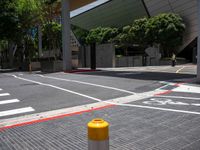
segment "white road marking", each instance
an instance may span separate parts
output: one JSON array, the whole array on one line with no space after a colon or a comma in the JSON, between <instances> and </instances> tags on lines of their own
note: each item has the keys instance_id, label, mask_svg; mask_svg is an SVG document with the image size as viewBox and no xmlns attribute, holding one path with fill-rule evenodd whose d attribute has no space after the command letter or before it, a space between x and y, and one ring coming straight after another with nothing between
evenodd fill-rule
<instances>
[{"instance_id":1,"label":"white road marking","mask_svg":"<svg viewBox=\"0 0 200 150\"><path fill-rule=\"evenodd\" d=\"M98 99L94 97L93 97L83 94L69 90L56 86L49 84L44 83L32 80L19 77L15 75L11 75L14 77L18 79L30 82L45 86L51 87L56 89L60 90L74 94L84 97L97 101L99 101L99 102L103 100Z\"/></svg>"},{"instance_id":2,"label":"white road marking","mask_svg":"<svg viewBox=\"0 0 200 150\"><path fill-rule=\"evenodd\" d=\"M9 96L11 94L7 93L4 93L0 94L0 96Z\"/></svg>"},{"instance_id":3,"label":"white road marking","mask_svg":"<svg viewBox=\"0 0 200 150\"><path fill-rule=\"evenodd\" d=\"M13 77L26 81L35 83L46 86L58 89L64 91L79 95L85 97L98 101L98 103L94 103L80 106L70 107L72 108L67 108L56 110L40 113L35 114L31 115L27 115L26 117L20 117L14 118L10 120L9 119L1 120L0 126L3 126L1 127L12 125L17 123L30 121L33 120L37 120L43 118L47 118L60 115L71 113L78 112L90 109L93 109L106 106L109 104L114 105L120 106L133 107L140 108L157 110L170 112L174 112L190 114L200 115L200 112L188 111L172 109L165 108L159 107L144 106L140 105L128 104L127 103L135 101L142 100L145 98L152 97L154 96L156 92L161 92L166 90L160 90L158 89L154 91L143 93L138 94L124 97L119 98L105 101L92 97L82 94L68 90L55 86L52 85L39 82L23 78L12 75Z\"/></svg>"},{"instance_id":4,"label":"white road marking","mask_svg":"<svg viewBox=\"0 0 200 150\"><path fill-rule=\"evenodd\" d=\"M191 104L177 101L173 101L170 99L156 98L152 98L148 101L144 101L143 103L145 104L152 105L189 105Z\"/></svg>"},{"instance_id":5,"label":"white road marking","mask_svg":"<svg viewBox=\"0 0 200 150\"><path fill-rule=\"evenodd\" d=\"M147 106L139 105L125 104L120 104L120 106L125 106L132 107L143 108L150 109L159 110L173 112L185 113L189 114L193 114L200 115L200 112L187 111L181 110L171 109L159 107L155 107ZM110 104L112 104L111 101Z\"/></svg>"},{"instance_id":6,"label":"white road marking","mask_svg":"<svg viewBox=\"0 0 200 150\"><path fill-rule=\"evenodd\" d=\"M134 92L126 90L113 87L107 86L96 84L86 82L74 80L72 80L60 78L48 76L38 75L39 76L44 78L48 78L58 80L64 81L77 83L82 84L93 86L99 87L103 88L110 89L118 91L127 93L132 94L137 94Z\"/></svg>"},{"instance_id":7,"label":"white road marking","mask_svg":"<svg viewBox=\"0 0 200 150\"><path fill-rule=\"evenodd\" d=\"M200 100L200 98L191 97L187 97L177 96L166 96L158 95L154 95L157 97L170 98L183 99L197 100Z\"/></svg>"},{"instance_id":8,"label":"white road marking","mask_svg":"<svg viewBox=\"0 0 200 150\"><path fill-rule=\"evenodd\" d=\"M0 87L0 92L2 90Z\"/></svg>"},{"instance_id":9,"label":"white road marking","mask_svg":"<svg viewBox=\"0 0 200 150\"><path fill-rule=\"evenodd\" d=\"M0 105L12 103L19 102L21 100L15 99L9 99L11 100L6 100L0 101Z\"/></svg>"},{"instance_id":10,"label":"white road marking","mask_svg":"<svg viewBox=\"0 0 200 150\"><path fill-rule=\"evenodd\" d=\"M182 67L175 72L178 73L186 67L184 66Z\"/></svg>"},{"instance_id":11,"label":"white road marking","mask_svg":"<svg viewBox=\"0 0 200 150\"><path fill-rule=\"evenodd\" d=\"M200 104L193 104L195 103L191 104L191 105L196 106L200 106Z\"/></svg>"},{"instance_id":12,"label":"white road marking","mask_svg":"<svg viewBox=\"0 0 200 150\"><path fill-rule=\"evenodd\" d=\"M187 85L181 85L178 87L173 89L172 91L179 92L192 93L200 93L200 87L198 87Z\"/></svg>"},{"instance_id":13,"label":"white road marking","mask_svg":"<svg viewBox=\"0 0 200 150\"><path fill-rule=\"evenodd\" d=\"M24 113L29 112L36 111L31 107L24 107L26 108L15 109L11 110L3 111L0 112L0 117L2 117L12 115Z\"/></svg>"}]
</instances>

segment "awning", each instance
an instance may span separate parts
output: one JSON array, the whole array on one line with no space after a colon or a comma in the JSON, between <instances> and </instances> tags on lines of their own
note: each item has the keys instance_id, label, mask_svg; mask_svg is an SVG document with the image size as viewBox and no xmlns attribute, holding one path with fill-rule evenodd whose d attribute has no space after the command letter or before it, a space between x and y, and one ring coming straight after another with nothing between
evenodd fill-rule
<instances>
[{"instance_id":1,"label":"awning","mask_svg":"<svg viewBox=\"0 0 200 150\"><path fill-rule=\"evenodd\" d=\"M93 2L97 0L70 0L70 11L77 9L83 6Z\"/></svg>"},{"instance_id":2,"label":"awning","mask_svg":"<svg viewBox=\"0 0 200 150\"><path fill-rule=\"evenodd\" d=\"M121 27L125 25L132 24L134 20L145 16L148 16L144 6L141 0L112 0L107 2L83 13L78 15L71 18L71 22L72 24L88 30L99 26L106 27Z\"/></svg>"}]
</instances>

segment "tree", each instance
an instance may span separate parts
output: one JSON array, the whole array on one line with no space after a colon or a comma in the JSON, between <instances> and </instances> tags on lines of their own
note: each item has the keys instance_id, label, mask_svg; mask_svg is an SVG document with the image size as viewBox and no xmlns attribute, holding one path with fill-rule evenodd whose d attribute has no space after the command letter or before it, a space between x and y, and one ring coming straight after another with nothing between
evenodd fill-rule
<instances>
[{"instance_id":1,"label":"tree","mask_svg":"<svg viewBox=\"0 0 200 150\"><path fill-rule=\"evenodd\" d=\"M150 41L161 45L162 48L165 56L170 56L171 54L171 53L175 52L175 48L180 45L182 44L183 34L185 30L185 26L182 19L179 15L171 13L163 13L149 19L148 23L147 24L147 31L146 33L149 40Z\"/></svg>"},{"instance_id":2,"label":"tree","mask_svg":"<svg viewBox=\"0 0 200 150\"><path fill-rule=\"evenodd\" d=\"M71 28L74 34L78 40L82 45L86 44L86 38L89 32L89 31L83 29L74 25L71 25Z\"/></svg>"},{"instance_id":3,"label":"tree","mask_svg":"<svg viewBox=\"0 0 200 150\"><path fill-rule=\"evenodd\" d=\"M43 25L43 43L44 49L49 50L61 49L61 24L59 24L55 22L50 22L52 23L47 23Z\"/></svg>"},{"instance_id":4,"label":"tree","mask_svg":"<svg viewBox=\"0 0 200 150\"><path fill-rule=\"evenodd\" d=\"M145 18L143 18L135 20L133 24L130 29L129 34L130 34L132 38L132 42L135 44L139 44L140 46L145 47L148 43L149 41L147 40L146 33L148 20L145 16Z\"/></svg>"},{"instance_id":5,"label":"tree","mask_svg":"<svg viewBox=\"0 0 200 150\"><path fill-rule=\"evenodd\" d=\"M14 0L1 0L0 3L0 36L0 40L13 40L14 36L15 37L18 30L18 16L16 6L16 1Z\"/></svg>"},{"instance_id":6,"label":"tree","mask_svg":"<svg viewBox=\"0 0 200 150\"><path fill-rule=\"evenodd\" d=\"M103 44L104 43L111 42L113 38L117 36L118 32L118 29L116 28L107 27L103 28L104 27L99 27L94 29L93 29L89 31L89 33L86 38L86 43L90 44L93 43Z\"/></svg>"}]
</instances>

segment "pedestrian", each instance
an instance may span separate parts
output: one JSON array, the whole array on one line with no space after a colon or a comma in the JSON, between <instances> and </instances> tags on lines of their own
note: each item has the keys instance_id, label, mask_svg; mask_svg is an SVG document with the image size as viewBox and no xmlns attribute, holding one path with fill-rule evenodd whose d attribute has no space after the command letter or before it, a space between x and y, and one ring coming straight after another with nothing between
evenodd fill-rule
<instances>
[{"instance_id":1,"label":"pedestrian","mask_svg":"<svg viewBox=\"0 0 200 150\"><path fill-rule=\"evenodd\" d=\"M173 68L176 64L176 56L173 52L172 56L171 61L172 59L172 66Z\"/></svg>"}]
</instances>

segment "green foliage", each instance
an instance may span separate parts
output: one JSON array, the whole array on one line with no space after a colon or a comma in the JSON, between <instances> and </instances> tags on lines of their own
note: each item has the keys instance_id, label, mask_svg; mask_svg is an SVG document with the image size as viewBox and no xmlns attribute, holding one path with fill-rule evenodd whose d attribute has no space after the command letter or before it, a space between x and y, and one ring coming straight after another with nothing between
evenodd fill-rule
<instances>
[{"instance_id":1,"label":"green foliage","mask_svg":"<svg viewBox=\"0 0 200 150\"><path fill-rule=\"evenodd\" d=\"M147 18L140 18L142 19L135 20L131 28L130 27L130 31L129 33L133 38L133 39L132 43L142 45L144 46L145 45L148 43L146 36L146 32L148 20Z\"/></svg>"},{"instance_id":2,"label":"green foliage","mask_svg":"<svg viewBox=\"0 0 200 150\"><path fill-rule=\"evenodd\" d=\"M124 43L123 44L131 43L133 38L134 37L130 34L131 26L128 25L128 26L123 27L120 33L115 37L113 41L116 43L120 44Z\"/></svg>"},{"instance_id":3,"label":"green foliage","mask_svg":"<svg viewBox=\"0 0 200 150\"><path fill-rule=\"evenodd\" d=\"M86 42L87 44L96 43L100 44L110 42L118 33L118 29L116 28L104 27L106 28L100 27L93 29L89 31L89 33L86 38Z\"/></svg>"},{"instance_id":4,"label":"green foliage","mask_svg":"<svg viewBox=\"0 0 200 150\"><path fill-rule=\"evenodd\" d=\"M86 44L86 38L88 34L88 31L76 26L72 25L71 24L71 28L76 37L81 44Z\"/></svg>"},{"instance_id":5,"label":"green foliage","mask_svg":"<svg viewBox=\"0 0 200 150\"><path fill-rule=\"evenodd\" d=\"M172 49L182 44L182 42L183 34L185 30L185 26L182 19L179 15L170 13L164 13L151 18L149 20L147 24L147 29L146 34L148 38L149 41L154 42L160 44L166 50Z\"/></svg>"},{"instance_id":6,"label":"green foliage","mask_svg":"<svg viewBox=\"0 0 200 150\"><path fill-rule=\"evenodd\" d=\"M1 34L0 39L5 39L12 40L16 35L16 33L18 29L18 16L16 6L16 1L14 0L1 0L0 3L0 36Z\"/></svg>"},{"instance_id":7,"label":"green foliage","mask_svg":"<svg viewBox=\"0 0 200 150\"><path fill-rule=\"evenodd\" d=\"M8 47L8 41L4 40L0 40L0 52L1 52L5 51Z\"/></svg>"},{"instance_id":8,"label":"green foliage","mask_svg":"<svg viewBox=\"0 0 200 150\"><path fill-rule=\"evenodd\" d=\"M116 37L115 41L119 44L123 45L132 44L138 44L143 46L147 44L146 35L146 28L148 20L147 18L140 18L142 19L135 20L133 24L133 25L130 26L130 25L123 27L123 28L120 34Z\"/></svg>"},{"instance_id":9,"label":"green foliage","mask_svg":"<svg viewBox=\"0 0 200 150\"><path fill-rule=\"evenodd\" d=\"M42 31L43 33L43 45L44 49L48 50L52 50L61 48L61 41L62 43L61 38L62 40L61 33L61 25L55 22L49 22L51 23L44 24Z\"/></svg>"},{"instance_id":10,"label":"green foliage","mask_svg":"<svg viewBox=\"0 0 200 150\"><path fill-rule=\"evenodd\" d=\"M17 9L19 20L19 26L22 31L26 33L27 31L28 30L33 27L39 22L40 22L41 16L41 10L42 8L40 0L17 0Z\"/></svg>"}]
</instances>

